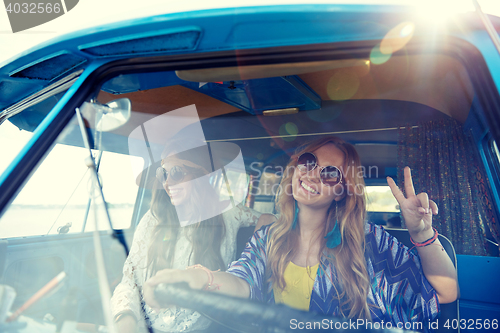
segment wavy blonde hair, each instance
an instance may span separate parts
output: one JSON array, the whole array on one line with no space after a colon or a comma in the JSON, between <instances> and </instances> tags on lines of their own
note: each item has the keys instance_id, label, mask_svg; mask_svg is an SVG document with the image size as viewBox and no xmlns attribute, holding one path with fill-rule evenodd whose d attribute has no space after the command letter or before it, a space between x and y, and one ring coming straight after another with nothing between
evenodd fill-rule
<instances>
[{"instance_id":1,"label":"wavy blonde hair","mask_svg":"<svg viewBox=\"0 0 500 333\"><path fill-rule=\"evenodd\" d=\"M366 201L364 193L364 178L358 172L361 166L360 160L354 146L337 137L325 137L299 147L288 164L280 186L280 190L276 199L276 205L280 215L279 220L270 227L270 239L268 243L268 278L277 287L283 289L287 286L284 279L285 269L294 256L298 244L300 232L300 225L292 231L291 226L294 218L295 208L295 200L291 192L293 172L297 166L297 157L304 152L313 152L327 144L333 144L344 153L344 165L339 167L343 174L343 189L346 194L340 201L333 201L328 210L326 222L321 236L320 261L335 266L341 286L341 291L338 295L341 313L344 317L369 319L371 318L367 302L370 285L364 254L365 250L365 236L364 229L366 213ZM333 229L337 219L342 241L341 245L333 249L326 247L325 235Z\"/></svg>"}]
</instances>

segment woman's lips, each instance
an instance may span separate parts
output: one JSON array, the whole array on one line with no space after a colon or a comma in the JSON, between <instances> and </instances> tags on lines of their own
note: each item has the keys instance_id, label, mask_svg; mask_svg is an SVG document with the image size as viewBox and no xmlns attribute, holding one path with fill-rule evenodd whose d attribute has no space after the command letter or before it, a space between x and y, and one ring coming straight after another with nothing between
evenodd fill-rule
<instances>
[{"instance_id":1,"label":"woman's lips","mask_svg":"<svg viewBox=\"0 0 500 333\"><path fill-rule=\"evenodd\" d=\"M170 189L169 188L168 193L171 199L173 199L178 198L181 194L183 190L181 189Z\"/></svg>"},{"instance_id":2,"label":"woman's lips","mask_svg":"<svg viewBox=\"0 0 500 333\"><path fill-rule=\"evenodd\" d=\"M306 193L310 195L318 195L319 193L318 191L314 189L314 187L307 183L301 180L299 185L302 190Z\"/></svg>"}]
</instances>

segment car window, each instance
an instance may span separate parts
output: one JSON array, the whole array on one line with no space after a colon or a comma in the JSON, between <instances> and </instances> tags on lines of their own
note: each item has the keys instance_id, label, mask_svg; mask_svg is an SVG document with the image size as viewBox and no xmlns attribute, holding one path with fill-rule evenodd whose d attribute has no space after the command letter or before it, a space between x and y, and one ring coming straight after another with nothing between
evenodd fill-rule
<instances>
[{"instance_id":1,"label":"car window","mask_svg":"<svg viewBox=\"0 0 500 333\"><path fill-rule=\"evenodd\" d=\"M7 238L44 235L87 232L95 229L94 215L91 211L91 204L89 197L92 181L89 170L85 163L85 159L89 156L89 150L83 147L68 144L68 140L80 141L78 123L74 119L60 135L56 143L48 153L17 196L0 220L0 227L2 231L2 238ZM100 154L98 150L93 150L94 156L100 155L99 164L100 179L114 227L118 229L125 229L130 227L138 187L132 182L123 180L132 178L132 163L141 163L130 156L107 151ZM109 224L101 221L97 229L102 230L109 230Z\"/></svg>"},{"instance_id":2,"label":"car window","mask_svg":"<svg viewBox=\"0 0 500 333\"><path fill-rule=\"evenodd\" d=\"M391 191L389 186L366 186L367 204L367 210L373 212L399 212L399 206L397 201Z\"/></svg>"},{"instance_id":3,"label":"car window","mask_svg":"<svg viewBox=\"0 0 500 333\"><path fill-rule=\"evenodd\" d=\"M0 172L3 173L8 166L29 140L32 136L32 132L26 131L18 128L10 122L6 120L0 127L0 139L3 149L2 153L3 153L2 159L0 161Z\"/></svg>"},{"instance_id":4,"label":"car window","mask_svg":"<svg viewBox=\"0 0 500 333\"><path fill-rule=\"evenodd\" d=\"M497 145L495 140L491 140L491 149L493 153L494 157L495 156L497 164L498 163L500 163L500 152Z\"/></svg>"},{"instance_id":5,"label":"car window","mask_svg":"<svg viewBox=\"0 0 500 333\"><path fill-rule=\"evenodd\" d=\"M447 54L405 52L369 59L370 50L363 50L365 57L344 55L339 60L325 51L317 62L286 62L286 51L279 49L270 63L213 68L202 61L184 64L178 70L159 68L121 67L103 82L97 82L78 109L85 119L82 126L74 115L0 219L1 237L19 248L8 259L4 281L22 289L36 272L43 271L43 276L15 302L18 308L48 280L63 271L74 278L48 301L36 306L27 316L39 321L49 317L45 309L58 306L60 323L70 318L102 331L105 324L101 301L112 302L115 320L123 312L120 306L141 296L142 289L137 287L152 275L150 269L161 267L184 269L192 264L197 245L215 248L221 270L238 257L251 235L261 213L276 213L275 201L286 166L301 145L315 139L333 135L353 144L361 159L359 169L345 164L344 177L360 173L368 185L362 194L355 185L350 195L367 195L367 221L390 227L405 227L398 204L386 183L390 175L404 191L403 168L410 165L416 192L425 192L439 205L440 213L433 220L441 233L451 239L458 254L477 257L489 255L486 244L494 235L495 219L494 193L487 183L488 176L470 131L488 132L488 125L472 123L483 110L475 101L476 91L463 62ZM100 252L104 257L106 278L113 297L98 290L97 256ZM160 326L175 323L168 311L160 315L149 311ZM70 315L59 308L70 302L78 304ZM90 152L98 169L98 185L89 160ZM17 130L6 122L5 135L18 135ZM142 304L137 301L134 315L143 319ZM175 248L178 258L164 258L167 249ZM124 248L117 241L123 233L130 237ZM34 128L22 136L15 140L28 140ZM124 250L128 245L131 254L125 264ZM97 239L103 242L105 251L99 251ZM249 234L238 235L239 230L246 228ZM203 317L201 324L208 326L209 320ZM34 256L28 253L34 249L41 251ZM129 108L119 104L128 100Z\"/></svg>"},{"instance_id":6,"label":"car window","mask_svg":"<svg viewBox=\"0 0 500 333\"><path fill-rule=\"evenodd\" d=\"M161 147L200 126L203 133L201 139L207 142L226 142L236 144L241 151L247 172L252 176L252 189L246 202L252 207L264 212L274 212L275 185L279 184L278 169L283 168L299 146L319 136L336 135L354 144L361 158L362 167L357 171L347 165L347 173L362 173L367 184L374 185L367 188L369 219L383 225L398 221L404 227L396 202L386 184L386 177L391 176L404 189L403 169L408 165L412 170L416 192L426 192L440 206L440 214L434 218L445 234L458 241L458 253L485 254L485 237L480 230L484 227L490 228L491 217L479 218L485 202L478 202L469 209L464 208L476 197L473 193L480 188L476 180L478 163L482 163L478 155L466 157L466 151L477 151L468 134L475 113L481 112L473 102L475 94L471 79L463 63L450 55L440 54L395 54L386 56L382 62L371 59L337 60L325 63L320 71L310 63L293 63L274 67L270 65L170 71L151 73L124 73L104 83L96 99L100 104L119 97L130 98L134 111L129 126L139 128L141 122L150 142L159 145L150 152L160 154ZM160 126L155 129L148 122L185 109L194 108L200 122L178 123L175 129ZM479 246L462 245L458 240L461 236L451 226L456 205L462 206L459 221ZM146 146L136 154L142 157L146 165L151 158ZM480 228L472 227L465 222L473 219ZM470 187L464 186L458 179L467 179ZM452 193L464 193L455 199ZM473 164L464 163L469 158Z\"/></svg>"},{"instance_id":7,"label":"car window","mask_svg":"<svg viewBox=\"0 0 500 333\"><path fill-rule=\"evenodd\" d=\"M254 208L262 212L269 213L275 213L275 199L279 189L279 185L284 172L281 169L275 170L271 167L264 168L264 171L261 171L261 167L262 162L255 162L254 166L250 168L257 172L253 177L253 190L251 194L253 199L252 204Z\"/></svg>"},{"instance_id":8,"label":"car window","mask_svg":"<svg viewBox=\"0 0 500 333\"><path fill-rule=\"evenodd\" d=\"M0 159L0 174L4 172L8 166L21 150L33 135L33 132L40 123L60 99L66 91L65 89L64 91L45 99L21 112L8 117L3 115L0 118L0 144L2 148L2 159Z\"/></svg>"}]
</instances>

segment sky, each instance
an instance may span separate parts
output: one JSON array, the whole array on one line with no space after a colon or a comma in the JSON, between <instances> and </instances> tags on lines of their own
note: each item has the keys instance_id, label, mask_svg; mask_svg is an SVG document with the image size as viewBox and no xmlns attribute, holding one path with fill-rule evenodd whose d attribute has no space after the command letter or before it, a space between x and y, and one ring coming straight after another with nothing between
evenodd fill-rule
<instances>
[{"instance_id":1,"label":"sky","mask_svg":"<svg viewBox=\"0 0 500 333\"><path fill-rule=\"evenodd\" d=\"M27 30L15 33L12 32L5 8L0 8L0 65L13 57L38 44L66 33L102 24L163 13L178 12L202 9L258 5L305 3L311 4L311 1L299 0L237 0L213 0L209 1L203 0L143 0L139 1L133 0L80 0L72 10L53 20ZM460 7L459 2L466 8L472 8L472 0L385 0L384 3L405 4L417 4L430 11L439 11L456 10ZM484 12L500 16L500 0L478 0ZM344 3L349 1L331 0L327 1L315 0L313 3L333 3L337 2ZM354 3L381 3L377 0L358 0Z\"/></svg>"}]
</instances>

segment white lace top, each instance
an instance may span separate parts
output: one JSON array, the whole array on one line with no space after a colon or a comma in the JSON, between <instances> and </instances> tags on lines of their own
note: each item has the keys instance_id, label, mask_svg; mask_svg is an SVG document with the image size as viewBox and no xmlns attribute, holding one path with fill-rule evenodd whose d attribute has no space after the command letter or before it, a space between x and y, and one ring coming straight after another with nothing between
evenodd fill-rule
<instances>
[{"instance_id":1,"label":"white lace top","mask_svg":"<svg viewBox=\"0 0 500 333\"><path fill-rule=\"evenodd\" d=\"M158 223L149 210L141 220L136 229L129 255L124 264L122 281L115 289L111 302L113 316L123 311L131 310L137 318L142 318L137 288L137 284L142 285L147 279L146 275L147 269L147 255L155 227ZM163 331L182 332L205 329L210 324L209 320L198 313L189 309L175 307L164 309L158 313L154 312L147 304L145 308L153 329ZM239 205L222 214L226 229L225 236L221 245L221 254L226 266L235 259L237 233L240 227L246 227L256 224L261 214L243 205ZM193 247L186 234L191 228L181 228L175 250L173 268L178 269L183 269L196 263L188 262Z\"/></svg>"}]
</instances>

